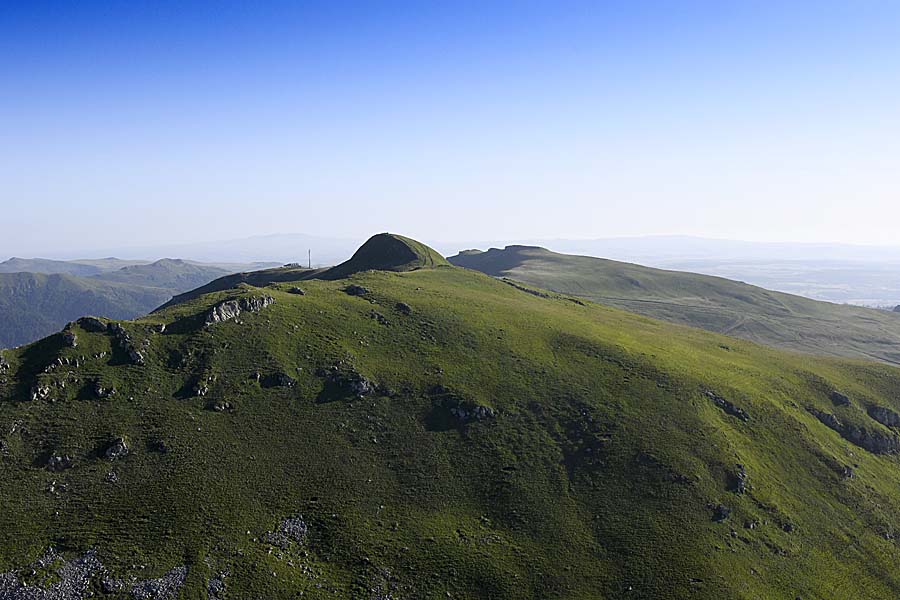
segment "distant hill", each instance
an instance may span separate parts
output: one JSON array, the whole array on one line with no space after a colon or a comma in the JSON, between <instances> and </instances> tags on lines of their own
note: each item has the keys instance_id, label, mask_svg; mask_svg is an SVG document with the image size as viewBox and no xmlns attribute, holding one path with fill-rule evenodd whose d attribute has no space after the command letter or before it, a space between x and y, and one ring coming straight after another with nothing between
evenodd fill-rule
<instances>
[{"instance_id":1,"label":"distant hill","mask_svg":"<svg viewBox=\"0 0 900 600\"><path fill-rule=\"evenodd\" d=\"M151 263L134 264L116 259L71 262L40 259L13 259L0 265L11 272L0 271L0 348L20 345L57 331L67 323L81 316L94 315L120 319L129 319L148 313L177 294L197 287L231 272L218 266L204 265L182 260L165 259ZM33 268L51 272L17 272L17 268ZM124 267L110 268L124 262Z\"/></svg>"},{"instance_id":2,"label":"distant hill","mask_svg":"<svg viewBox=\"0 0 900 600\"><path fill-rule=\"evenodd\" d=\"M873 359L900 365L900 315L884 311L817 301L717 277L657 269L611 260L562 254L532 246L509 246L504 249L466 251L448 259L455 265L477 270L496 277L505 277L533 286L585 298L652 317L722 333L777 347L824 355Z\"/></svg>"},{"instance_id":3,"label":"distant hill","mask_svg":"<svg viewBox=\"0 0 900 600\"><path fill-rule=\"evenodd\" d=\"M37 258L27 259L14 257L0 263L0 273L16 273L23 272L47 274L64 274L80 276L92 276L134 265L146 263L142 261L131 261L112 258L88 260L78 260L66 261Z\"/></svg>"},{"instance_id":4,"label":"distant hill","mask_svg":"<svg viewBox=\"0 0 900 600\"><path fill-rule=\"evenodd\" d=\"M255 288L246 275L233 287L194 297L132 322L84 320L35 343L0 355L0 598L420 599L879 599L900 597L900 543L896 540L900 494L900 369L889 365L792 353L493 278L476 271L437 264L430 251L396 237L379 239L343 271L280 270L281 282ZM633 280L611 277L620 290L653 283L644 272L630 271Z\"/></svg>"}]
</instances>

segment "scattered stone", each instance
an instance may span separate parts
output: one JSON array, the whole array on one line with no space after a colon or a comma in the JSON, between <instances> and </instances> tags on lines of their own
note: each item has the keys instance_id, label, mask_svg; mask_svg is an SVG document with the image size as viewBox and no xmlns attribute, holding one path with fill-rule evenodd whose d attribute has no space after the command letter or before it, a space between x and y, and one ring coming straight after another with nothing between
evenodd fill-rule
<instances>
[{"instance_id":1,"label":"scattered stone","mask_svg":"<svg viewBox=\"0 0 900 600\"><path fill-rule=\"evenodd\" d=\"M207 405L207 408L215 412L224 412L229 411L229 412L234 410L234 406L228 401L218 400Z\"/></svg>"},{"instance_id":2,"label":"scattered stone","mask_svg":"<svg viewBox=\"0 0 900 600\"><path fill-rule=\"evenodd\" d=\"M129 449L124 438L118 437L107 447L104 454L107 459L114 460L123 458L129 454Z\"/></svg>"},{"instance_id":3,"label":"scattered stone","mask_svg":"<svg viewBox=\"0 0 900 600\"><path fill-rule=\"evenodd\" d=\"M113 484L118 483L119 480L117 475L114 471L110 471L106 476L106 481Z\"/></svg>"},{"instance_id":4,"label":"scattered stone","mask_svg":"<svg viewBox=\"0 0 900 600\"><path fill-rule=\"evenodd\" d=\"M374 310L369 312L369 317L375 320L382 325L388 325L389 323L386 317L382 314Z\"/></svg>"},{"instance_id":5,"label":"scattered stone","mask_svg":"<svg viewBox=\"0 0 900 600\"><path fill-rule=\"evenodd\" d=\"M70 455L66 454L62 455L54 454L49 457L47 464L47 469L54 472L60 472L74 467L74 460Z\"/></svg>"},{"instance_id":6,"label":"scattered stone","mask_svg":"<svg viewBox=\"0 0 900 600\"><path fill-rule=\"evenodd\" d=\"M269 306L275 303L275 299L267 295L262 296L248 297L224 301L210 309L205 318L205 325L208 326L214 324L236 319L243 311L254 313L258 313L264 308Z\"/></svg>"},{"instance_id":7,"label":"scattered stone","mask_svg":"<svg viewBox=\"0 0 900 600\"><path fill-rule=\"evenodd\" d=\"M163 576L159 578L138 582L133 585L131 589L131 595L136 600L174 600L177 596L184 584L187 574L187 567L181 566L173 569Z\"/></svg>"},{"instance_id":8,"label":"scattered stone","mask_svg":"<svg viewBox=\"0 0 900 600\"><path fill-rule=\"evenodd\" d=\"M705 394L708 398L712 400L715 405L721 409L727 414L736 417L745 422L749 421L749 415L746 411L711 391L706 391Z\"/></svg>"},{"instance_id":9,"label":"scattered stone","mask_svg":"<svg viewBox=\"0 0 900 600\"><path fill-rule=\"evenodd\" d=\"M398 302L395 306L395 308L399 313L407 316L411 314L412 310L411 306L403 302Z\"/></svg>"},{"instance_id":10,"label":"scattered stone","mask_svg":"<svg viewBox=\"0 0 900 600\"><path fill-rule=\"evenodd\" d=\"M67 561L51 548L39 559L27 568L0 574L0 600L81 600L92 595L90 589L92 581L104 568L93 550L80 557ZM38 585L27 582L27 575L34 573L38 570L47 570L58 564L51 584Z\"/></svg>"},{"instance_id":11,"label":"scattered stone","mask_svg":"<svg viewBox=\"0 0 900 600\"><path fill-rule=\"evenodd\" d=\"M79 319L76 322L81 328L89 332L100 333L107 331L107 324L96 317L87 316Z\"/></svg>"},{"instance_id":12,"label":"scattered stone","mask_svg":"<svg viewBox=\"0 0 900 600\"><path fill-rule=\"evenodd\" d=\"M835 415L818 410L814 408L808 408L809 412L815 416L819 421L836 432L848 441L875 454L894 454L900 452L900 439L895 435L890 435L849 424L842 423Z\"/></svg>"},{"instance_id":13,"label":"scattered stone","mask_svg":"<svg viewBox=\"0 0 900 600\"><path fill-rule=\"evenodd\" d=\"M289 293L297 295L305 295L305 291L302 289L298 287L292 287L288 290L288 294Z\"/></svg>"},{"instance_id":14,"label":"scattered stone","mask_svg":"<svg viewBox=\"0 0 900 600\"><path fill-rule=\"evenodd\" d=\"M370 293L369 289L359 285L351 284L344 289L345 293L352 296L362 296L366 295Z\"/></svg>"},{"instance_id":15,"label":"scattered stone","mask_svg":"<svg viewBox=\"0 0 900 600\"><path fill-rule=\"evenodd\" d=\"M900 414L887 408L875 405L870 405L867 410L869 416L876 421L888 427L896 427L900 426Z\"/></svg>"},{"instance_id":16,"label":"scattered stone","mask_svg":"<svg viewBox=\"0 0 900 600\"><path fill-rule=\"evenodd\" d=\"M209 392L209 387L204 383L198 382L193 389L194 395L198 397L202 397L206 396Z\"/></svg>"},{"instance_id":17,"label":"scattered stone","mask_svg":"<svg viewBox=\"0 0 900 600\"><path fill-rule=\"evenodd\" d=\"M308 532L308 527L301 515L287 518L281 522L275 531L266 533L264 537L266 542L283 550L287 549L291 542L302 543L305 539Z\"/></svg>"},{"instance_id":18,"label":"scattered stone","mask_svg":"<svg viewBox=\"0 0 900 600\"><path fill-rule=\"evenodd\" d=\"M851 402L849 397L842 393L834 389L829 396L831 400L835 406L849 406Z\"/></svg>"}]
</instances>

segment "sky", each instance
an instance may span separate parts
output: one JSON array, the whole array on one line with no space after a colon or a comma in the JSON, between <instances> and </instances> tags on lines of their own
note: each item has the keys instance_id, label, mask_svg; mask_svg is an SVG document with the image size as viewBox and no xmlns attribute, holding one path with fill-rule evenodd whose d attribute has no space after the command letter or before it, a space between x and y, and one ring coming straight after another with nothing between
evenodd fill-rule
<instances>
[{"instance_id":1,"label":"sky","mask_svg":"<svg viewBox=\"0 0 900 600\"><path fill-rule=\"evenodd\" d=\"M0 253L30 255L103 247L212 241L283 232L353 238L388 230L427 240L590 238L651 235L687 235L744 240L900 244L900 2L689 2L530 2L152 2L0 2Z\"/></svg>"}]
</instances>

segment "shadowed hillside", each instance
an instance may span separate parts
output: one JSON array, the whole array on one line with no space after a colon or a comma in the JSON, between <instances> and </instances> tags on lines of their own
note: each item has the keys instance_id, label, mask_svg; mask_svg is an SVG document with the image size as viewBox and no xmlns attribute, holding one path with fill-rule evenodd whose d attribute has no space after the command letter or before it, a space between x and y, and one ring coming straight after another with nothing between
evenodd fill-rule
<instances>
[{"instance_id":1,"label":"shadowed hillside","mask_svg":"<svg viewBox=\"0 0 900 600\"><path fill-rule=\"evenodd\" d=\"M503 250L467 251L448 259L455 265L477 270L496 277L506 277L532 286L581 297L659 319L701 328L787 349L833 356L874 359L895 364L900 363L900 316L884 311L817 301L716 277L649 268L633 264L588 257L558 254L539 247L510 246Z\"/></svg>"}]
</instances>

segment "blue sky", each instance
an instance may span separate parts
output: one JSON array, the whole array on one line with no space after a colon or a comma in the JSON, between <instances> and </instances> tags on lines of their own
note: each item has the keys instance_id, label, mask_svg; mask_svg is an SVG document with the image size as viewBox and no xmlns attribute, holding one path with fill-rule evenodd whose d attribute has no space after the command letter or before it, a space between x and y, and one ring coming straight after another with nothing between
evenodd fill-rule
<instances>
[{"instance_id":1,"label":"blue sky","mask_svg":"<svg viewBox=\"0 0 900 600\"><path fill-rule=\"evenodd\" d=\"M388 229L431 240L537 238L680 234L756 240L892 243L900 213L900 5L892 2L379 2L189 3L191 2L0 3L0 200L3 236L0 250L8 254L218 239L287 232L356 237Z\"/></svg>"}]
</instances>

